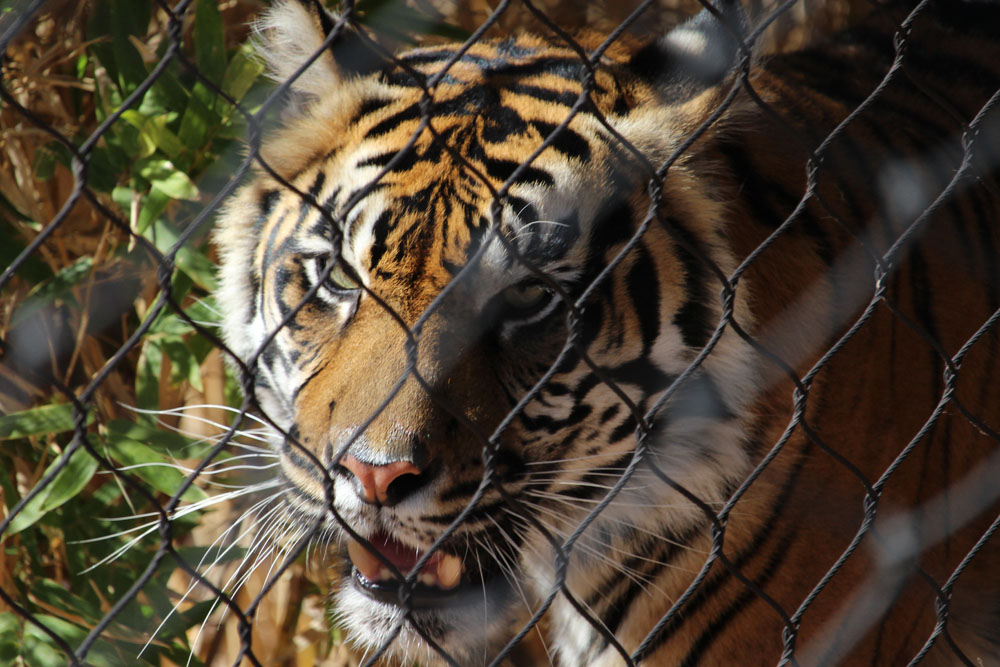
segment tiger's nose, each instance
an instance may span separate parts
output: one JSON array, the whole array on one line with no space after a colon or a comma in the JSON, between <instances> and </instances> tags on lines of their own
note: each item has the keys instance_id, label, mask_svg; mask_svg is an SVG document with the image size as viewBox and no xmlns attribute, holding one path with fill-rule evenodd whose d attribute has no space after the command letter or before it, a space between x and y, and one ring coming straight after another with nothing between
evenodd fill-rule
<instances>
[{"instance_id":1,"label":"tiger's nose","mask_svg":"<svg viewBox=\"0 0 1000 667\"><path fill-rule=\"evenodd\" d=\"M362 462L350 453L346 453L339 464L353 475L359 488L359 495L364 502L384 506L390 506L398 503L421 484L422 469L410 461L395 461L381 465L375 465Z\"/></svg>"}]
</instances>

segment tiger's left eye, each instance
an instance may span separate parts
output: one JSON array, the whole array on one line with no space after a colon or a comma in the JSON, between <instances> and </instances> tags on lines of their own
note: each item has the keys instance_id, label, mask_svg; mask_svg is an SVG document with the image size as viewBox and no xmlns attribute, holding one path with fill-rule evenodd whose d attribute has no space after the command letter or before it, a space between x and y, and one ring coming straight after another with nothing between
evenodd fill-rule
<instances>
[{"instance_id":1,"label":"tiger's left eye","mask_svg":"<svg viewBox=\"0 0 1000 667\"><path fill-rule=\"evenodd\" d=\"M501 294L506 306L517 314L522 315L539 309L548 302L552 295L551 291L543 285L533 282L528 282L512 286L503 290Z\"/></svg>"},{"instance_id":2,"label":"tiger's left eye","mask_svg":"<svg viewBox=\"0 0 1000 667\"><path fill-rule=\"evenodd\" d=\"M354 290L360 287L359 283L352 278L345 270L342 265L338 263L330 272L327 281L333 288L344 291Z\"/></svg>"}]
</instances>

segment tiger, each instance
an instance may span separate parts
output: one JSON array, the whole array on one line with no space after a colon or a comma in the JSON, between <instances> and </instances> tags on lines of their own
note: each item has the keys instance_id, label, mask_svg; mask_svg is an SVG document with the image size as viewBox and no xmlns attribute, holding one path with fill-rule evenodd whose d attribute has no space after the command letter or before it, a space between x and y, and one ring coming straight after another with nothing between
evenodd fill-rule
<instances>
[{"instance_id":1,"label":"tiger","mask_svg":"<svg viewBox=\"0 0 1000 667\"><path fill-rule=\"evenodd\" d=\"M997 536L1000 445L1000 194L999 185L1000 12L986 2L883 3L851 29L789 53L760 53L755 46L768 21L734 0L716 0L657 37L517 33L388 50L349 18L329 12L317 0L276 0L257 23L260 55L288 102L283 117L263 133L252 173L220 214L216 229L224 341L250 381L251 402L269 423L287 519L333 558L331 614L360 651L405 664L499 664L528 633L543 632L547 659L561 665L1000 664L1000 540Z\"/></svg>"}]
</instances>

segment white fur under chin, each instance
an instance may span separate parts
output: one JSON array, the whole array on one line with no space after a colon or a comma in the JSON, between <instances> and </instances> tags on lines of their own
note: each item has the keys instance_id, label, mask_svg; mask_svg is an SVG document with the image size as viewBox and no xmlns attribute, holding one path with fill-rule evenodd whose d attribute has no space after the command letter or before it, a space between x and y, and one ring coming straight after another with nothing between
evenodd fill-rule
<instances>
[{"instance_id":1,"label":"white fur under chin","mask_svg":"<svg viewBox=\"0 0 1000 667\"><path fill-rule=\"evenodd\" d=\"M345 628L351 641L370 656L390 642L386 650L380 655L429 666L449 664L431 646L427 644L409 621L405 619L403 610L391 604L373 600L357 589L352 581L346 580L336 595L336 621ZM469 599L458 606L435 611L417 610L414 614L431 639L455 662L461 665L489 664L507 640L505 631L509 624L502 620L510 606L510 600L489 600L482 590L469 592Z\"/></svg>"}]
</instances>

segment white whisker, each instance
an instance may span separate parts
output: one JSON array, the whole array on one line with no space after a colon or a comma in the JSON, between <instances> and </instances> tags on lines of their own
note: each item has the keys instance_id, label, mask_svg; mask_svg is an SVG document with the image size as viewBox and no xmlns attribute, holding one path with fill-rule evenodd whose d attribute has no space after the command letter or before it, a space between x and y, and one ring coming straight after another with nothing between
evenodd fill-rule
<instances>
[{"instance_id":1,"label":"white whisker","mask_svg":"<svg viewBox=\"0 0 1000 667\"><path fill-rule=\"evenodd\" d=\"M517 563L512 561L513 556L496 549L491 549L477 537L476 541L493 555L494 559L499 565L506 579L513 585L521 599L529 615L533 615L534 611L521 583L521 579L517 574ZM517 552L523 549L493 516L487 515L487 519L496 527L501 537ZM536 624L535 629L539 637L540 642L546 654L549 664L553 664L551 652L540 628ZM530 547L531 551L537 553L537 549Z\"/></svg>"},{"instance_id":2,"label":"white whisker","mask_svg":"<svg viewBox=\"0 0 1000 667\"><path fill-rule=\"evenodd\" d=\"M281 524L282 514L276 513L267 523L266 527L259 532L253 540L251 546L244 555L241 563L234 572L219 588L228 592L231 599L239 591L243 584L260 564L275 548L276 541L268 539L272 533L276 534ZM216 597L200 626L192 643L192 651L189 657L187 665L189 665L194 653L194 649L198 644L205 627L221 600ZM248 569L246 563L256 552L261 549L253 564ZM219 621L220 626L224 619L229 609L228 604ZM246 572L245 576L240 576L240 572ZM235 579L239 582L233 587ZM275 510L281 509L279 505Z\"/></svg>"},{"instance_id":3,"label":"white whisker","mask_svg":"<svg viewBox=\"0 0 1000 667\"><path fill-rule=\"evenodd\" d=\"M161 410L146 409L120 404L124 407L136 413L150 415L183 415L185 411L196 409L215 409L235 414L241 414L245 417L254 421L265 427L270 428L268 422L250 412L237 409L230 406L219 404L194 404Z\"/></svg>"},{"instance_id":4,"label":"white whisker","mask_svg":"<svg viewBox=\"0 0 1000 667\"><path fill-rule=\"evenodd\" d=\"M127 517L111 518L103 518L99 520L112 521L121 521L157 517L157 520L115 533L98 537L72 541L71 544L80 544L104 541L139 531L144 531L140 536L117 550L112 555L92 565L80 573L85 573L99 566L116 558L126 551L143 537L155 531L159 525L160 512L148 512ZM274 479L259 484L240 488L235 491L215 495L193 503L177 507L168 518L171 522L176 519L228 500L279 486L280 480Z\"/></svg>"},{"instance_id":5,"label":"white whisker","mask_svg":"<svg viewBox=\"0 0 1000 667\"><path fill-rule=\"evenodd\" d=\"M211 572L230 551L238 546L240 541L262 521L271 515L281 510L280 504L263 515L259 515L243 533L235 538L225 549L218 549L217 545L228 537L235 528L250 515L261 510L269 503L280 499L280 494L276 493L259 501L246 510L232 525L214 539L193 569L197 572L201 569L212 550L216 549L215 558L210 566L200 574L206 579ZM185 592L153 632L138 655L140 656L155 638L164 625L186 600L191 593L201 582L198 579L194 579ZM206 617L211 614L211 609Z\"/></svg>"},{"instance_id":6,"label":"white whisker","mask_svg":"<svg viewBox=\"0 0 1000 667\"><path fill-rule=\"evenodd\" d=\"M589 461L596 459L603 459L616 460L622 454L616 451L612 452L606 451L591 454L559 459L551 459L539 461L529 461L524 465L533 466L559 466L564 463L574 462Z\"/></svg>"},{"instance_id":7,"label":"white whisker","mask_svg":"<svg viewBox=\"0 0 1000 667\"><path fill-rule=\"evenodd\" d=\"M118 467L116 471L129 471L133 470L164 467L176 470L190 476L195 473L195 469L177 464L165 462L148 462ZM234 466L217 470L211 470L206 468L197 473L200 476L209 476L228 473L237 470L264 470L277 467L279 463L272 463L261 466L254 466L250 465ZM114 471L99 471L105 474L114 474Z\"/></svg>"},{"instance_id":8,"label":"white whisker","mask_svg":"<svg viewBox=\"0 0 1000 667\"><path fill-rule=\"evenodd\" d=\"M216 409L236 413L241 412L228 406L212 404L197 404L162 410L154 410L142 409L130 406L122 406L135 412L157 416L181 416L193 421L215 427L220 432L213 436L206 436L201 433L192 432L166 423L162 419L158 419L157 423L166 429L192 439L191 446L200 444L217 442L232 429L229 426L199 415L188 414L188 411L200 409ZM242 415L261 424L261 427L250 429L234 429L232 435L232 440L239 438L244 438L268 444L272 440L267 436L273 436L274 430L269 424L252 414L244 411ZM231 445L266 454L271 454L270 450L251 446L234 440Z\"/></svg>"}]
</instances>

